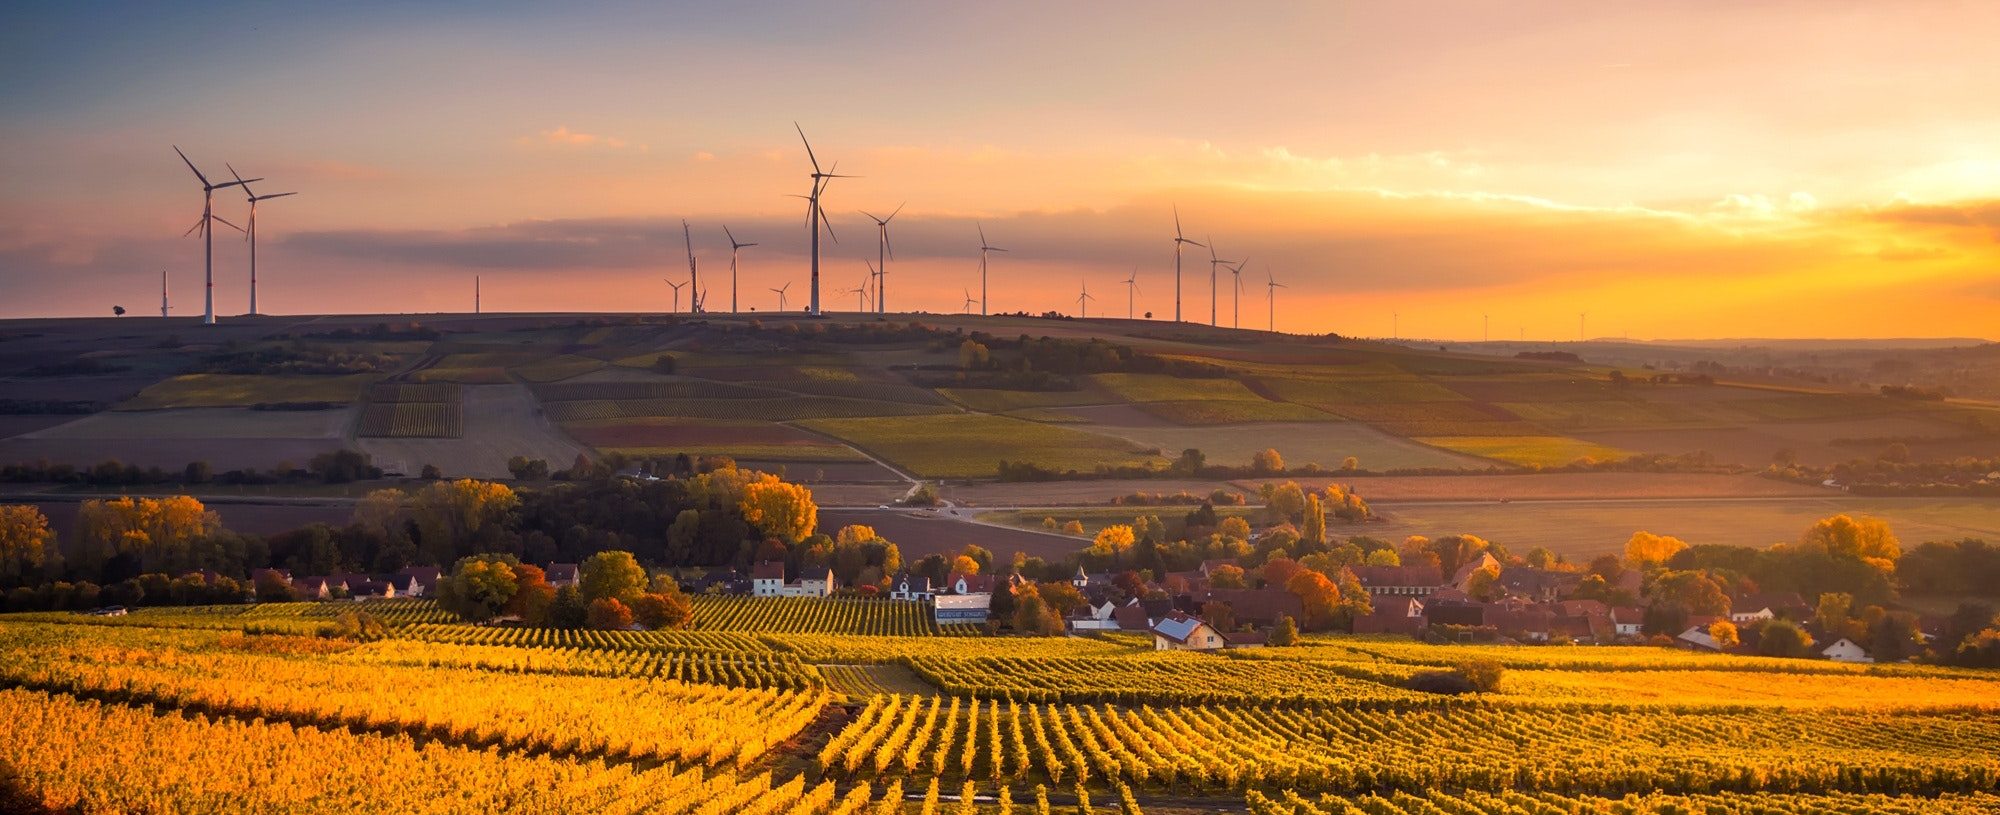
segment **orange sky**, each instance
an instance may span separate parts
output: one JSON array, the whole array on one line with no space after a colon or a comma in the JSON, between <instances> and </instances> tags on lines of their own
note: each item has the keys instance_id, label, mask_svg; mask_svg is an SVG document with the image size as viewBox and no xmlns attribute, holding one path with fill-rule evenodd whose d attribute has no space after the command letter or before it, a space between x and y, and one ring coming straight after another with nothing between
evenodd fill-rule
<instances>
[{"instance_id":1,"label":"orange sky","mask_svg":"<svg viewBox=\"0 0 2000 815\"><path fill-rule=\"evenodd\" d=\"M1124 278L1137 272L1138 310L1172 314L1171 208L1230 260L1248 258L1241 323L1263 327L1267 274L1281 280L1277 319L1282 330L1477 339L1488 314L1493 338L1574 339L1582 312L1591 336L1996 336L2000 318L2000 115L1989 99L2000 78L2000 8L1983 4L1779 2L1737 6L1471 2L1439 5L1331 4L1240 12L1199 4L735 6L729 8L239 9L192 21L141 6L121 15L29 11L0 35L0 136L0 317L156 310L158 271L172 270L179 314L199 306L200 244L177 237L199 213L199 192L168 144L220 175L225 161L297 195L261 211L261 302L269 312L466 310L477 273L490 310L666 308L672 295L659 278L684 275L679 221L692 221L712 308L727 307L723 223L761 245L744 258L743 307L772 308L781 283L804 302L802 193L808 166L790 124L796 118L844 173L825 201L841 241L823 250L827 306L852 309L873 229L857 211L907 207L895 224L890 308L956 310L977 285L975 220L1008 252L993 263L993 309L1074 310L1081 285L1098 297L1092 313L1125 313ZM244 247L219 240L216 290L225 315L243 310ZM1206 254L1186 263L1186 311L1208 318ZM225 195L217 211L236 220L243 202Z\"/></svg>"}]
</instances>

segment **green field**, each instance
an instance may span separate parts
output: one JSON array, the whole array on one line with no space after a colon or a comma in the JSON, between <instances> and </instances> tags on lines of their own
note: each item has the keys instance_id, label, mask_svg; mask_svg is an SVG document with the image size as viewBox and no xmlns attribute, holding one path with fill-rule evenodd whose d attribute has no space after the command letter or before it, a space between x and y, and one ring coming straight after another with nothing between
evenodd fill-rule
<instances>
[{"instance_id":1,"label":"green field","mask_svg":"<svg viewBox=\"0 0 2000 815\"><path fill-rule=\"evenodd\" d=\"M365 389L380 377L372 374L337 376L281 376L214 374L186 374L155 383L117 407L122 410L145 410L170 408L248 406L261 403L306 402L350 403L359 399Z\"/></svg>"},{"instance_id":2,"label":"green field","mask_svg":"<svg viewBox=\"0 0 2000 815\"><path fill-rule=\"evenodd\" d=\"M846 440L919 476L935 478L992 477L1000 460L1026 461L1051 469L1089 471L1101 464L1116 465L1165 464L1164 458L1139 453L1129 441L1065 427L985 414L945 414L880 419L826 419L801 422L803 426Z\"/></svg>"},{"instance_id":3,"label":"green field","mask_svg":"<svg viewBox=\"0 0 2000 815\"><path fill-rule=\"evenodd\" d=\"M1485 468L1492 463L1393 436L1357 422L1324 421L1315 423L1253 423L1208 427L1194 434L1181 427L1117 427L1097 425L1081 428L1129 439L1143 448L1157 448L1173 455L1191 445L1203 451L1211 463L1247 465L1254 453L1269 448L1277 449L1288 466L1295 467L1314 462L1326 468L1338 467L1347 456L1356 457L1363 470Z\"/></svg>"},{"instance_id":4,"label":"green field","mask_svg":"<svg viewBox=\"0 0 2000 815\"><path fill-rule=\"evenodd\" d=\"M1421 442L1456 452L1530 467L1555 467L1568 465L1581 459L1614 460L1629 457L1628 452L1580 440L1557 436L1443 436L1416 439Z\"/></svg>"},{"instance_id":5,"label":"green field","mask_svg":"<svg viewBox=\"0 0 2000 815\"><path fill-rule=\"evenodd\" d=\"M1340 418L1306 406L1283 402L1214 400L1216 401L1179 401L1143 403L1133 406L1145 413L1178 425L1228 425L1249 422L1339 422ZM1199 433L1190 437L1199 439Z\"/></svg>"},{"instance_id":6,"label":"green field","mask_svg":"<svg viewBox=\"0 0 2000 815\"><path fill-rule=\"evenodd\" d=\"M1209 378L1192 379L1153 374L1098 374L1091 377L1092 381L1125 401L1136 402L1177 401L1208 401L1223 400L1260 402L1265 400L1240 383L1231 379Z\"/></svg>"}]
</instances>

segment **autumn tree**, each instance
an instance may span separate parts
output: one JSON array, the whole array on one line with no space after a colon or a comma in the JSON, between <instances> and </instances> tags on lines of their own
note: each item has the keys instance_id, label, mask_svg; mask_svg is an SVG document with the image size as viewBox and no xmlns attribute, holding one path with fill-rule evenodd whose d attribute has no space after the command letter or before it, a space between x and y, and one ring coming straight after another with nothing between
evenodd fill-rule
<instances>
[{"instance_id":1,"label":"autumn tree","mask_svg":"<svg viewBox=\"0 0 2000 815\"><path fill-rule=\"evenodd\" d=\"M1220 601L1208 601L1201 606L1201 618L1217 631L1222 632L1234 631L1236 627L1236 621L1234 609L1229 603Z\"/></svg>"},{"instance_id":2,"label":"autumn tree","mask_svg":"<svg viewBox=\"0 0 2000 815\"><path fill-rule=\"evenodd\" d=\"M1301 519L1307 506L1305 491L1294 481L1278 485L1265 484L1268 489L1263 496L1269 509L1278 521L1295 521Z\"/></svg>"},{"instance_id":3,"label":"autumn tree","mask_svg":"<svg viewBox=\"0 0 2000 815\"><path fill-rule=\"evenodd\" d=\"M1339 614L1341 597L1337 584L1319 571L1301 570L1286 585L1286 589L1300 598L1304 610L1305 626L1308 630L1323 631L1333 626Z\"/></svg>"},{"instance_id":4,"label":"autumn tree","mask_svg":"<svg viewBox=\"0 0 2000 815\"><path fill-rule=\"evenodd\" d=\"M60 557L55 534L51 530L44 514L34 505L0 505L0 587L32 582L48 570Z\"/></svg>"},{"instance_id":5,"label":"autumn tree","mask_svg":"<svg viewBox=\"0 0 2000 815\"><path fill-rule=\"evenodd\" d=\"M1231 516L1222 519L1217 526L1215 533L1226 539L1241 541L1248 541L1251 535L1251 529L1248 521L1241 517Z\"/></svg>"},{"instance_id":6,"label":"autumn tree","mask_svg":"<svg viewBox=\"0 0 2000 815\"><path fill-rule=\"evenodd\" d=\"M1101 529L1086 552L1094 556L1107 557L1115 565L1121 565L1124 557L1137 542L1133 526L1122 524L1112 524Z\"/></svg>"},{"instance_id":7,"label":"autumn tree","mask_svg":"<svg viewBox=\"0 0 2000 815\"><path fill-rule=\"evenodd\" d=\"M1338 484L1329 484L1325 491L1324 511L1341 520L1351 523L1356 523L1367 520L1373 516L1372 511L1365 500L1346 486Z\"/></svg>"},{"instance_id":8,"label":"autumn tree","mask_svg":"<svg viewBox=\"0 0 2000 815\"><path fill-rule=\"evenodd\" d=\"M192 497L183 495L158 498L123 497L103 500L86 500L79 506L75 533L77 548L85 569L92 572L112 556L123 556L133 561L139 571L165 572L192 567L189 555L196 541L214 534L221 529L219 517Z\"/></svg>"},{"instance_id":9,"label":"autumn tree","mask_svg":"<svg viewBox=\"0 0 2000 815\"><path fill-rule=\"evenodd\" d=\"M515 591L501 610L503 614L517 617L534 625L543 625L547 623L556 590L547 580L543 568L531 564L515 563L510 566L515 576Z\"/></svg>"},{"instance_id":10,"label":"autumn tree","mask_svg":"<svg viewBox=\"0 0 2000 815\"><path fill-rule=\"evenodd\" d=\"M796 543L812 533L817 524L817 508L807 487L786 482L771 474L759 474L755 479L744 485L739 510L745 520L766 534L791 543Z\"/></svg>"},{"instance_id":11,"label":"autumn tree","mask_svg":"<svg viewBox=\"0 0 2000 815\"><path fill-rule=\"evenodd\" d=\"M691 507L677 513L667 532L666 554L665 562L670 565L696 562L694 557L701 529L701 512Z\"/></svg>"},{"instance_id":12,"label":"autumn tree","mask_svg":"<svg viewBox=\"0 0 2000 815\"><path fill-rule=\"evenodd\" d=\"M1815 643L1812 637L1804 630L1790 621L1773 619L1765 622L1761 626L1756 650L1760 655L1777 657L1800 658L1810 656Z\"/></svg>"},{"instance_id":13,"label":"autumn tree","mask_svg":"<svg viewBox=\"0 0 2000 815\"><path fill-rule=\"evenodd\" d=\"M1730 650L1736 648L1741 642L1737 627L1731 622L1727 620L1718 620L1708 625L1707 632L1720 650Z\"/></svg>"},{"instance_id":14,"label":"autumn tree","mask_svg":"<svg viewBox=\"0 0 2000 815\"><path fill-rule=\"evenodd\" d=\"M684 627L692 619L692 603L675 584L668 582L657 591L640 595L631 603L630 608L634 620L651 630L664 630Z\"/></svg>"},{"instance_id":15,"label":"autumn tree","mask_svg":"<svg viewBox=\"0 0 2000 815\"><path fill-rule=\"evenodd\" d=\"M1298 626L1295 620L1290 616L1281 614L1268 639L1268 645L1275 647L1287 647L1297 645L1300 639Z\"/></svg>"},{"instance_id":16,"label":"autumn tree","mask_svg":"<svg viewBox=\"0 0 2000 815\"><path fill-rule=\"evenodd\" d=\"M1066 523L1061 527L1061 531L1065 534L1079 536L1085 534L1085 529L1080 519L1072 519Z\"/></svg>"},{"instance_id":17,"label":"autumn tree","mask_svg":"<svg viewBox=\"0 0 2000 815\"><path fill-rule=\"evenodd\" d=\"M1656 576L1647 593L1653 607L1668 606L1677 608L1690 615L1714 616L1726 616L1730 609L1729 599L1719 584L1705 573L1688 570L1663 572Z\"/></svg>"},{"instance_id":18,"label":"autumn tree","mask_svg":"<svg viewBox=\"0 0 2000 815\"><path fill-rule=\"evenodd\" d=\"M1853 623L1852 612L1854 599L1852 595L1846 593L1828 592L1820 595L1817 600L1813 622L1819 630L1835 637L1846 637L1858 639L1862 634Z\"/></svg>"},{"instance_id":19,"label":"autumn tree","mask_svg":"<svg viewBox=\"0 0 2000 815\"><path fill-rule=\"evenodd\" d=\"M959 363L961 368L965 370L977 370L987 368L990 363L990 352L986 346L974 340L968 338L962 342L959 348Z\"/></svg>"},{"instance_id":20,"label":"autumn tree","mask_svg":"<svg viewBox=\"0 0 2000 815\"><path fill-rule=\"evenodd\" d=\"M621 630L629 628L633 623L633 613L624 603L612 597L602 597L589 602L586 621L589 628L600 630Z\"/></svg>"},{"instance_id":21,"label":"autumn tree","mask_svg":"<svg viewBox=\"0 0 2000 815\"><path fill-rule=\"evenodd\" d=\"M974 559L965 555L959 555L954 558L951 569L952 573L966 575L977 575L980 571L980 564Z\"/></svg>"},{"instance_id":22,"label":"autumn tree","mask_svg":"<svg viewBox=\"0 0 2000 815\"><path fill-rule=\"evenodd\" d=\"M1323 504L1317 493L1305 495L1305 507L1302 512L1303 520L1300 536L1302 542L1311 545L1319 545L1326 542L1326 518Z\"/></svg>"},{"instance_id":23,"label":"autumn tree","mask_svg":"<svg viewBox=\"0 0 2000 815\"><path fill-rule=\"evenodd\" d=\"M578 587L587 603L608 598L628 603L646 590L649 576L628 551L606 550L597 553L584 560L579 569Z\"/></svg>"},{"instance_id":24,"label":"autumn tree","mask_svg":"<svg viewBox=\"0 0 2000 815\"><path fill-rule=\"evenodd\" d=\"M1253 472L1261 474L1271 474L1282 473L1286 469L1282 457L1275 448L1267 448L1255 453L1252 458L1251 467Z\"/></svg>"},{"instance_id":25,"label":"autumn tree","mask_svg":"<svg viewBox=\"0 0 2000 815\"><path fill-rule=\"evenodd\" d=\"M440 580L438 590L439 606L465 620L477 622L488 620L500 614L518 589L519 583L514 567L518 562L512 555L486 554L465 557L456 562L450 574Z\"/></svg>"},{"instance_id":26,"label":"autumn tree","mask_svg":"<svg viewBox=\"0 0 2000 815\"><path fill-rule=\"evenodd\" d=\"M1245 574L1243 569L1235 565L1223 564L1212 569L1208 574L1210 585L1215 588L1226 589L1238 589L1245 588Z\"/></svg>"},{"instance_id":27,"label":"autumn tree","mask_svg":"<svg viewBox=\"0 0 2000 815\"><path fill-rule=\"evenodd\" d=\"M1034 636L1053 636L1061 634L1065 628L1063 617L1043 598L1040 587L1034 584L1025 584L1013 590L1014 599L1013 628L1017 633Z\"/></svg>"},{"instance_id":28,"label":"autumn tree","mask_svg":"<svg viewBox=\"0 0 2000 815\"><path fill-rule=\"evenodd\" d=\"M1857 518L1844 513L1818 521L1803 534L1800 545L1805 550L1825 553L1835 557L1857 559L1884 573L1892 573L1895 568L1895 562L1901 555L1900 542L1885 522L1877 518L1865 516Z\"/></svg>"},{"instance_id":29,"label":"autumn tree","mask_svg":"<svg viewBox=\"0 0 2000 815\"><path fill-rule=\"evenodd\" d=\"M431 563L451 561L456 553L467 548L493 543L505 527L509 514L520 505L519 496L505 484L468 479L431 482L413 497L410 509L412 522L419 531L422 552Z\"/></svg>"},{"instance_id":30,"label":"autumn tree","mask_svg":"<svg viewBox=\"0 0 2000 815\"><path fill-rule=\"evenodd\" d=\"M1364 565L1378 567L1397 567L1401 565L1400 555L1394 550L1385 548L1369 552L1365 559Z\"/></svg>"},{"instance_id":31,"label":"autumn tree","mask_svg":"<svg viewBox=\"0 0 2000 815\"><path fill-rule=\"evenodd\" d=\"M1290 558L1281 556L1275 556L1266 561L1261 570L1260 576L1268 587L1287 588L1294 577L1300 572L1305 570L1304 566Z\"/></svg>"},{"instance_id":32,"label":"autumn tree","mask_svg":"<svg viewBox=\"0 0 2000 815\"><path fill-rule=\"evenodd\" d=\"M1649 570L1662 566L1677 553L1687 548L1687 544L1678 538L1657 535L1644 531L1638 531L1631 536L1624 549L1624 565L1632 569Z\"/></svg>"}]
</instances>

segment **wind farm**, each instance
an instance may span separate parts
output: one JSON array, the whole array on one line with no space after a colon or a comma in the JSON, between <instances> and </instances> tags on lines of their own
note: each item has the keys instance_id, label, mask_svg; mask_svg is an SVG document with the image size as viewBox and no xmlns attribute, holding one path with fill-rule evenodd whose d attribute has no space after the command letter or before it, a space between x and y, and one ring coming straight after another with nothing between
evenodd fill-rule
<instances>
[{"instance_id":1,"label":"wind farm","mask_svg":"<svg viewBox=\"0 0 2000 815\"><path fill-rule=\"evenodd\" d=\"M1992 815L2000 809L2000 211L1999 6L1971 3L1295 3L1245 9L1183 0L992 4L264 3L193 9L156 4L16 4L0 39L0 722L0 813L654 815Z\"/></svg>"}]
</instances>

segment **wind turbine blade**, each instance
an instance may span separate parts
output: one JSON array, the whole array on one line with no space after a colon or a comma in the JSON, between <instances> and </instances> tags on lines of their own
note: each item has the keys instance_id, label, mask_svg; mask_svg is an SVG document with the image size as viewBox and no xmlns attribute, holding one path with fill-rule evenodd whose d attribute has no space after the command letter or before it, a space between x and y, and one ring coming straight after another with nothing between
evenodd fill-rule
<instances>
[{"instance_id":1,"label":"wind turbine blade","mask_svg":"<svg viewBox=\"0 0 2000 815\"><path fill-rule=\"evenodd\" d=\"M221 217L221 216L211 214L209 217L225 224L241 232L245 231L242 228Z\"/></svg>"},{"instance_id":2,"label":"wind turbine blade","mask_svg":"<svg viewBox=\"0 0 2000 815\"><path fill-rule=\"evenodd\" d=\"M726 226L724 225L725 234L732 246L733 247L738 247L740 246Z\"/></svg>"},{"instance_id":3,"label":"wind turbine blade","mask_svg":"<svg viewBox=\"0 0 2000 815\"><path fill-rule=\"evenodd\" d=\"M863 214L864 216L876 221L878 225L884 223L883 219L879 218L864 210L857 210L858 214Z\"/></svg>"},{"instance_id":4,"label":"wind turbine blade","mask_svg":"<svg viewBox=\"0 0 2000 815\"><path fill-rule=\"evenodd\" d=\"M988 242L983 233L983 224L976 222L976 226L979 235L982 248L986 248Z\"/></svg>"},{"instance_id":5,"label":"wind turbine blade","mask_svg":"<svg viewBox=\"0 0 2000 815\"><path fill-rule=\"evenodd\" d=\"M888 220L893 220L900 211L906 206L907 202L902 202L898 206L885 221Z\"/></svg>"},{"instance_id":6,"label":"wind turbine blade","mask_svg":"<svg viewBox=\"0 0 2000 815\"><path fill-rule=\"evenodd\" d=\"M208 183L204 175L200 172L177 146L172 147L177 154L182 158L184 162L198 179L206 187Z\"/></svg>"},{"instance_id":7,"label":"wind turbine blade","mask_svg":"<svg viewBox=\"0 0 2000 815\"><path fill-rule=\"evenodd\" d=\"M270 194L258 196L254 196L253 200L258 201L267 200L282 197L290 196L298 194L297 192L283 192L285 193Z\"/></svg>"},{"instance_id":8,"label":"wind turbine blade","mask_svg":"<svg viewBox=\"0 0 2000 815\"><path fill-rule=\"evenodd\" d=\"M233 167L230 163L225 162L225 166L230 172L235 179L236 184L241 186L253 203L257 199L253 191L249 188L248 184Z\"/></svg>"},{"instance_id":9,"label":"wind turbine blade","mask_svg":"<svg viewBox=\"0 0 2000 815\"><path fill-rule=\"evenodd\" d=\"M1173 213L1176 230L1176 239L1181 239L1183 232L1180 219L1178 215L1177 204L1173 208Z\"/></svg>"},{"instance_id":10,"label":"wind turbine blade","mask_svg":"<svg viewBox=\"0 0 2000 815\"><path fill-rule=\"evenodd\" d=\"M808 153L809 159L813 165L816 174L819 172L820 168L810 146L810 144L798 123L795 120L795 126Z\"/></svg>"},{"instance_id":11,"label":"wind turbine blade","mask_svg":"<svg viewBox=\"0 0 2000 815\"><path fill-rule=\"evenodd\" d=\"M183 238L196 233L200 228L202 228L206 221L205 217L196 221L195 224L183 233Z\"/></svg>"},{"instance_id":12,"label":"wind turbine blade","mask_svg":"<svg viewBox=\"0 0 2000 815\"><path fill-rule=\"evenodd\" d=\"M1194 246L1206 248L1206 244L1188 239L1181 238L1180 241Z\"/></svg>"}]
</instances>

